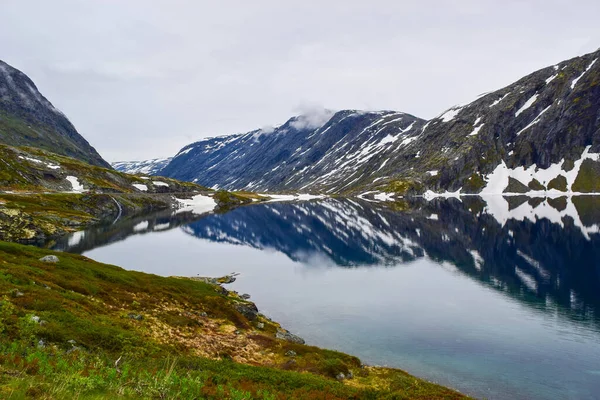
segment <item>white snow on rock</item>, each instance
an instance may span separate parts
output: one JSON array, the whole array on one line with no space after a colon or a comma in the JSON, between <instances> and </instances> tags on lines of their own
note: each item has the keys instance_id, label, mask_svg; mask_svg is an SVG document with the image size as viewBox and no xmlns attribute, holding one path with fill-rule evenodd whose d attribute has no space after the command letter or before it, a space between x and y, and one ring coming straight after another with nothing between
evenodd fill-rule
<instances>
[{"instance_id":1,"label":"white snow on rock","mask_svg":"<svg viewBox=\"0 0 600 400\"><path fill-rule=\"evenodd\" d=\"M485 124L482 124L478 126L475 126L473 131L467 136L474 136L478 135L478 134L480 130Z\"/></svg>"},{"instance_id":2,"label":"white snow on rock","mask_svg":"<svg viewBox=\"0 0 600 400\"><path fill-rule=\"evenodd\" d=\"M529 108L534 104L537 99L539 95L536 92L531 98L527 100L519 110L515 113L515 117L517 117L524 111Z\"/></svg>"},{"instance_id":3,"label":"white snow on rock","mask_svg":"<svg viewBox=\"0 0 600 400\"><path fill-rule=\"evenodd\" d=\"M555 79L558 75L559 74L555 74L549 77L549 78L545 80L545 83L548 84Z\"/></svg>"},{"instance_id":4,"label":"white snow on rock","mask_svg":"<svg viewBox=\"0 0 600 400\"><path fill-rule=\"evenodd\" d=\"M170 185L166 183L161 181L153 181L152 183L156 186L170 187L168 186Z\"/></svg>"},{"instance_id":5,"label":"white snow on rock","mask_svg":"<svg viewBox=\"0 0 600 400\"><path fill-rule=\"evenodd\" d=\"M144 221L137 224L133 227L133 230L136 232L142 231L147 229L149 225L149 223L148 221Z\"/></svg>"},{"instance_id":6,"label":"white snow on rock","mask_svg":"<svg viewBox=\"0 0 600 400\"><path fill-rule=\"evenodd\" d=\"M574 89L580 79L590 70L597 60L598 59L594 59L582 74L573 80L571 84L571 89Z\"/></svg>"},{"instance_id":7,"label":"white snow on rock","mask_svg":"<svg viewBox=\"0 0 600 400\"><path fill-rule=\"evenodd\" d=\"M213 211L217 204L213 198L209 196L201 195L197 195L192 197L192 199L176 199L182 207L176 213L187 212L191 212L198 215L204 214Z\"/></svg>"},{"instance_id":8,"label":"white snow on rock","mask_svg":"<svg viewBox=\"0 0 600 400\"><path fill-rule=\"evenodd\" d=\"M547 110L551 108L552 105L550 105L540 112L540 114L529 124L524 128L519 131L516 135L518 136L519 135L523 132L539 122L542 116Z\"/></svg>"},{"instance_id":9,"label":"white snow on rock","mask_svg":"<svg viewBox=\"0 0 600 400\"><path fill-rule=\"evenodd\" d=\"M79 181L77 177L73 176L67 176L65 179L71 183L72 189L71 191L74 193L81 193L86 191Z\"/></svg>"},{"instance_id":10,"label":"white snow on rock","mask_svg":"<svg viewBox=\"0 0 600 400\"><path fill-rule=\"evenodd\" d=\"M527 186L533 179L538 180L542 185L547 186L549 182L560 175L564 176L567 181L567 191L571 193L573 184L578 176L581 165L585 159L590 159L596 161L600 160L600 153L588 153L591 146L587 146L583 152L581 158L574 162L574 167L569 171L564 171L562 167L565 161L564 159L557 163L551 165L546 169L540 169L534 164L527 168L522 166L511 169L507 167L503 160L492 173L484 177L487 184L480 194L502 194L509 184L509 178L513 178ZM565 193L555 190L555 192L564 194Z\"/></svg>"},{"instance_id":11,"label":"white snow on rock","mask_svg":"<svg viewBox=\"0 0 600 400\"><path fill-rule=\"evenodd\" d=\"M26 160L32 162L40 164L44 164L47 168L52 169L59 169L61 165L57 165L45 162L34 158L23 156L19 156L18 158Z\"/></svg>"},{"instance_id":12,"label":"white snow on rock","mask_svg":"<svg viewBox=\"0 0 600 400\"><path fill-rule=\"evenodd\" d=\"M148 189L147 185L143 184L132 184L133 187L141 191L147 191Z\"/></svg>"},{"instance_id":13,"label":"white snow on rock","mask_svg":"<svg viewBox=\"0 0 600 400\"><path fill-rule=\"evenodd\" d=\"M443 122L449 122L453 120L460 112L463 109L460 107L453 107L444 112L444 113L437 118L442 119Z\"/></svg>"},{"instance_id":14,"label":"white snow on rock","mask_svg":"<svg viewBox=\"0 0 600 400\"><path fill-rule=\"evenodd\" d=\"M497 105L503 100L510 94L510 92L506 94L499 99L496 100L488 107L491 108Z\"/></svg>"}]
</instances>

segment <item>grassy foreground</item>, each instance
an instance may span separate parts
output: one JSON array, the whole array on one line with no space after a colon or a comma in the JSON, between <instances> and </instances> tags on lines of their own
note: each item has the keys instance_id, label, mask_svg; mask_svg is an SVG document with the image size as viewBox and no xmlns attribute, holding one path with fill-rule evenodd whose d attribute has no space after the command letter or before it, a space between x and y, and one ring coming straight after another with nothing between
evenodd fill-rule
<instances>
[{"instance_id":1,"label":"grassy foreground","mask_svg":"<svg viewBox=\"0 0 600 400\"><path fill-rule=\"evenodd\" d=\"M278 339L274 336L280 326L261 315L254 316L244 312L251 304L219 287L188 279L168 278L131 271L95 262L82 256L54 252L0 241L0 398L13 399L35 398L46 399L154 398L161 399L453 399L464 397L455 391L421 380L398 370L362 366L357 358L340 353ZM48 263L38 260L51 253L59 257L59 263ZM339 383L335 378L340 373L354 376Z\"/></svg>"}]
</instances>

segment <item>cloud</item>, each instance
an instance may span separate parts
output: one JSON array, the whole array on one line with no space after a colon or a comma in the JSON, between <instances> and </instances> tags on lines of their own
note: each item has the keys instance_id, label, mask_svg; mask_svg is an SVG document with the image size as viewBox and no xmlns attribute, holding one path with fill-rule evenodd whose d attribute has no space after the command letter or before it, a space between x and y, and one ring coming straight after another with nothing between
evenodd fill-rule
<instances>
[{"instance_id":1,"label":"cloud","mask_svg":"<svg viewBox=\"0 0 600 400\"><path fill-rule=\"evenodd\" d=\"M64 112L83 136L108 160L147 159L171 156L185 145L205 137L244 132L273 123L286 121L293 115L299 115L294 126L313 128L325 124L331 113L315 105L296 107L300 102L313 99L331 109L395 110L430 119L452 105L474 99L479 93L501 88L529 73L562 60L595 50L599 44L597 16L600 12L598 0L580 0L575 7L566 7L564 0L547 2L541 8L538 1L455 0L432 5L418 0L395 1L389 0L321 2L318 8L306 0L237 2L234 8L227 2L176 1L177 7L166 1L89 1L61 0L29 2L18 0L1 0L0 27L0 58L27 74L47 99Z\"/></svg>"},{"instance_id":2,"label":"cloud","mask_svg":"<svg viewBox=\"0 0 600 400\"><path fill-rule=\"evenodd\" d=\"M294 121L289 124L297 130L310 129L315 129L319 128L328 122L335 113L334 111L326 109L321 106L313 104L304 104L297 107L296 109L299 114Z\"/></svg>"}]
</instances>

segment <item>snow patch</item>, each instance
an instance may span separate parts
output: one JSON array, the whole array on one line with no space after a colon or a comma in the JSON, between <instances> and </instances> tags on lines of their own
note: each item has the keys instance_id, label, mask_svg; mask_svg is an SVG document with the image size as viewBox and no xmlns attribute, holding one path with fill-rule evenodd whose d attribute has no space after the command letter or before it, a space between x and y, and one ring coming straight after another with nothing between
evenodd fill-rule
<instances>
[{"instance_id":1,"label":"snow patch","mask_svg":"<svg viewBox=\"0 0 600 400\"><path fill-rule=\"evenodd\" d=\"M78 178L74 176L67 176L65 179L71 183L72 189L71 191L74 193L81 193L85 192L85 190L82 184L80 183Z\"/></svg>"},{"instance_id":2,"label":"snow patch","mask_svg":"<svg viewBox=\"0 0 600 400\"><path fill-rule=\"evenodd\" d=\"M598 59L594 59L588 66L583 73L572 81L571 85L571 89L575 89L574 88L580 79L590 70L597 60Z\"/></svg>"},{"instance_id":3,"label":"snow patch","mask_svg":"<svg viewBox=\"0 0 600 400\"><path fill-rule=\"evenodd\" d=\"M534 104L538 97L539 96L538 93L535 93L531 98L527 100L519 110L515 113L515 117L517 117L523 112Z\"/></svg>"},{"instance_id":4,"label":"snow patch","mask_svg":"<svg viewBox=\"0 0 600 400\"><path fill-rule=\"evenodd\" d=\"M147 185L141 184L132 184L133 187L141 191L147 191L148 189Z\"/></svg>"},{"instance_id":5,"label":"snow patch","mask_svg":"<svg viewBox=\"0 0 600 400\"><path fill-rule=\"evenodd\" d=\"M175 213L187 212L191 212L198 215L204 214L214 210L217 204L213 198L209 196L201 195L197 195L192 197L192 199L175 199L182 207Z\"/></svg>"}]
</instances>

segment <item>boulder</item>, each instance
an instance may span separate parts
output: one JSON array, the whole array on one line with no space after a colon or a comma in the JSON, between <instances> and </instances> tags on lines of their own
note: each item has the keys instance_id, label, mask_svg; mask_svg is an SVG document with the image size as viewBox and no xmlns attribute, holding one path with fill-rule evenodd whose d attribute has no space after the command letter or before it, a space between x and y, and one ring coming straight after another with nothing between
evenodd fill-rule
<instances>
[{"instance_id":1,"label":"boulder","mask_svg":"<svg viewBox=\"0 0 600 400\"><path fill-rule=\"evenodd\" d=\"M278 329L276 333L276 338L279 339L285 340L292 343L301 344L305 344L305 340L298 336L293 334L286 330Z\"/></svg>"},{"instance_id":2,"label":"boulder","mask_svg":"<svg viewBox=\"0 0 600 400\"><path fill-rule=\"evenodd\" d=\"M48 255L39 259L39 261L45 262L48 263L57 263L59 262L59 258L57 256L53 255Z\"/></svg>"}]
</instances>

